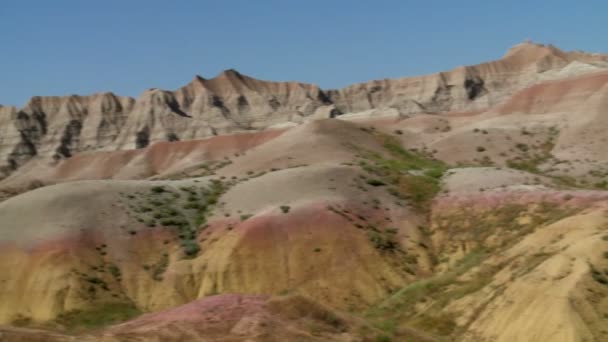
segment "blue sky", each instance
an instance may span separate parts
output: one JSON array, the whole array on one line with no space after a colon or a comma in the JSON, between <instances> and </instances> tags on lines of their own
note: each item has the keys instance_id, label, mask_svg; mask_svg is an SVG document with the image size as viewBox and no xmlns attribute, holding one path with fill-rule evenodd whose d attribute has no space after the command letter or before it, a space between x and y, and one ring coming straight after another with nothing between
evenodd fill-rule
<instances>
[{"instance_id":1,"label":"blue sky","mask_svg":"<svg viewBox=\"0 0 608 342\"><path fill-rule=\"evenodd\" d=\"M21 106L32 95L86 94L101 91L112 91L118 94L136 96L148 87L174 89L185 84L196 74L210 78L225 69L234 68L250 76L271 80L293 80L315 83L327 89L367 80L425 74L498 58L511 46L528 38L537 42L552 43L565 50L579 49L596 52L608 52L608 1L433 1L381 0L371 1L219 0L213 1L103 0L0 0L0 104Z\"/></svg>"}]
</instances>

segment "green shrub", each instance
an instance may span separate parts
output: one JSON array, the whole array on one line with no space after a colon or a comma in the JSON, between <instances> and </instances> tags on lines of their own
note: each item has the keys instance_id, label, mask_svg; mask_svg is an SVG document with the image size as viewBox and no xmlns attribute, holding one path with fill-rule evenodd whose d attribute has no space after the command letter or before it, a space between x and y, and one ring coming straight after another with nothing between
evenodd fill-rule
<instances>
[{"instance_id":1,"label":"green shrub","mask_svg":"<svg viewBox=\"0 0 608 342\"><path fill-rule=\"evenodd\" d=\"M196 241L192 240L182 240L180 243L183 251L186 256L191 258L192 257L196 256L200 250L200 247Z\"/></svg>"},{"instance_id":2,"label":"green shrub","mask_svg":"<svg viewBox=\"0 0 608 342\"><path fill-rule=\"evenodd\" d=\"M398 229L394 228L386 228L385 231L386 233L391 234L396 234L398 233Z\"/></svg>"},{"instance_id":3,"label":"green shrub","mask_svg":"<svg viewBox=\"0 0 608 342\"><path fill-rule=\"evenodd\" d=\"M394 240L392 236L387 236L380 233L373 231L368 232L368 237L376 249L383 250L393 250L397 248L397 244L395 240Z\"/></svg>"},{"instance_id":4,"label":"green shrub","mask_svg":"<svg viewBox=\"0 0 608 342\"><path fill-rule=\"evenodd\" d=\"M608 189L608 181L604 180L605 181L597 182L595 185L594 183L594 187L601 189Z\"/></svg>"},{"instance_id":5,"label":"green shrub","mask_svg":"<svg viewBox=\"0 0 608 342\"><path fill-rule=\"evenodd\" d=\"M509 168L517 169L520 170L532 173L539 173L540 171L538 168L538 163L534 160L511 159L510 159L506 163Z\"/></svg>"},{"instance_id":6,"label":"green shrub","mask_svg":"<svg viewBox=\"0 0 608 342\"><path fill-rule=\"evenodd\" d=\"M152 265L152 278L157 281L161 281L162 280L162 276L165 272L167 268L169 263L169 259L167 254L163 254L159 260L156 264Z\"/></svg>"},{"instance_id":7,"label":"green shrub","mask_svg":"<svg viewBox=\"0 0 608 342\"><path fill-rule=\"evenodd\" d=\"M376 336L374 340L376 342L391 342L392 340L392 338L388 335L384 334L380 334Z\"/></svg>"},{"instance_id":8,"label":"green shrub","mask_svg":"<svg viewBox=\"0 0 608 342\"><path fill-rule=\"evenodd\" d=\"M442 177L444 173L444 169L438 168L433 168L426 171L425 170L425 175L432 178L438 179Z\"/></svg>"},{"instance_id":9,"label":"green shrub","mask_svg":"<svg viewBox=\"0 0 608 342\"><path fill-rule=\"evenodd\" d=\"M165 214L170 217L176 217L181 215L179 211L174 208L170 207L164 210Z\"/></svg>"},{"instance_id":10,"label":"green shrub","mask_svg":"<svg viewBox=\"0 0 608 342\"><path fill-rule=\"evenodd\" d=\"M165 205L165 202L160 200L155 199L151 199L150 201L149 199L149 204L153 205L154 206L159 207Z\"/></svg>"},{"instance_id":11,"label":"green shrub","mask_svg":"<svg viewBox=\"0 0 608 342\"><path fill-rule=\"evenodd\" d=\"M164 218L160 220L160 224L164 226L180 226L187 225L187 222L182 218Z\"/></svg>"},{"instance_id":12,"label":"green shrub","mask_svg":"<svg viewBox=\"0 0 608 342\"><path fill-rule=\"evenodd\" d=\"M110 264L108 267L108 269L111 275L118 279L121 278L121 272L119 268L114 264Z\"/></svg>"},{"instance_id":13,"label":"green shrub","mask_svg":"<svg viewBox=\"0 0 608 342\"><path fill-rule=\"evenodd\" d=\"M591 274L593 279L597 282L604 285L608 285L608 277L605 276L592 265L591 266Z\"/></svg>"},{"instance_id":14,"label":"green shrub","mask_svg":"<svg viewBox=\"0 0 608 342\"><path fill-rule=\"evenodd\" d=\"M529 146L526 144L522 143L518 143L514 146L518 149L524 152L527 152L529 150Z\"/></svg>"},{"instance_id":15,"label":"green shrub","mask_svg":"<svg viewBox=\"0 0 608 342\"><path fill-rule=\"evenodd\" d=\"M159 194L165 192L166 190L164 186L154 186L150 188L151 192Z\"/></svg>"},{"instance_id":16,"label":"green shrub","mask_svg":"<svg viewBox=\"0 0 608 342\"><path fill-rule=\"evenodd\" d=\"M290 206L286 205L281 205L283 206L280 206L281 211L285 214L289 212L290 210Z\"/></svg>"},{"instance_id":17,"label":"green shrub","mask_svg":"<svg viewBox=\"0 0 608 342\"><path fill-rule=\"evenodd\" d=\"M184 209L201 209L204 207L199 203L188 203L183 206Z\"/></svg>"},{"instance_id":18,"label":"green shrub","mask_svg":"<svg viewBox=\"0 0 608 342\"><path fill-rule=\"evenodd\" d=\"M369 179L365 182L368 184L372 186L378 187L376 186L383 186L387 184L382 181L377 179Z\"/></svg>"},{"instance_id":19,"label":"green shrub","mask_svg":"<svg viewBox=\"0 0 608 342\"><path fill-rule=\"evenodd\" d=\"M105 281L97 277L88 277L84 279L86 280L86 281L92 284L98 285L102 285L106 284Z\"/></svg>"}]
</instances>

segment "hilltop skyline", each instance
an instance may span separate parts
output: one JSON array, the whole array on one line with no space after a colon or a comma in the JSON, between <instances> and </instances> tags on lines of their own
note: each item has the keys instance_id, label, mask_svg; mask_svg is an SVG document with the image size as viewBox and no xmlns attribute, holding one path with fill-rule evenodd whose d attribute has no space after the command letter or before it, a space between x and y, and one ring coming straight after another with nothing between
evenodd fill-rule
<instances>
[{"instance_id":1,"label":"hilltop skyline","mask_svg":"<svg viewBox=\"0 0 608 342\"><path fill-rule=\"evenodd\" d=\"M580 49L591 52L608 52L608 44L602 39L608 32L604 22L608 4L597 1L586 7L570 5L555 6L553 2L531 8L526 3L519 1L507 5L462 3L455 4L423 4L410 2L384 1L368 4L311 1L297 4L269 1L254 4L243 1L224 2L188 1L170 7L158 1L124 3L113 0L98 4L84 3L71 0L61 0L55 2L23 1L0 5L0 32L6 35L3 47L12 53L0 55L0 70L4 78L0 90L0 104L22 106L30 96L82 94L109 91L134 98L149 87L175 89L197 74L210 78L227 69L233 69L256 78L277 81L296 81L316 84L323 88L337 88L367 80L421 75L500 58L509 47L528 39L538 43L553 44L564 50Z\"/></svg>"}]
</instances>

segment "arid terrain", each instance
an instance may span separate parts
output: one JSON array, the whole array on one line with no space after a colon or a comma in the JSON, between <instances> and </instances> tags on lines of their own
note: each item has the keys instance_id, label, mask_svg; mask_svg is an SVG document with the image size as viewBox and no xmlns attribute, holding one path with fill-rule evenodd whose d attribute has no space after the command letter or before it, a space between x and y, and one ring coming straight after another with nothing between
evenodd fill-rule
<instances>
[{"instance_id":1,"label":"arid terrain","mask_svg":"<svg viewBox=\"0 0 608 342\"><path fill-rule=\"evenodd\" d=\"M21 108L0 106L0 341L430 341L555 341L608 341L608 55L563 51L553 46L525 42L510 48L501 59L424 76L377 80L328 91L310 83L262 81L230 69L211 79L198 76L178 90L147 89L137 99L106 93L57 97L34 96Z\"/></svg>"}]
</instances>

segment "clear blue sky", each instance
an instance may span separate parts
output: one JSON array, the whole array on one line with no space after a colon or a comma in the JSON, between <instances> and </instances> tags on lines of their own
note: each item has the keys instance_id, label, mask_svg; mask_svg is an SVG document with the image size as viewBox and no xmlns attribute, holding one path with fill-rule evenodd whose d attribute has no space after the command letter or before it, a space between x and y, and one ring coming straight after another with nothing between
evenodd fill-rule
<instances>
[{"instance_id":1,"label":"clear blue sky","mask_svg":"<svg viewBox=\"0 0 608 342\"><path fill-rule=\"evenodd\" d=\"M231 67L257 78L273 80L294 80L315 83L326 89L368 80L425 74L497 58L509 47L528 38L536 42L552 43L565 50L577 49L608 53L608 1L506 1L437 1L377 0L373 1L269 0L162 1L154 0L0 0L0 104L21 105L32 95L86 94L101 91L112 91L118 94L136 96L148 87L174 89L186 83L196 74L209 77Z\"/></svg>"}]
</instances>

